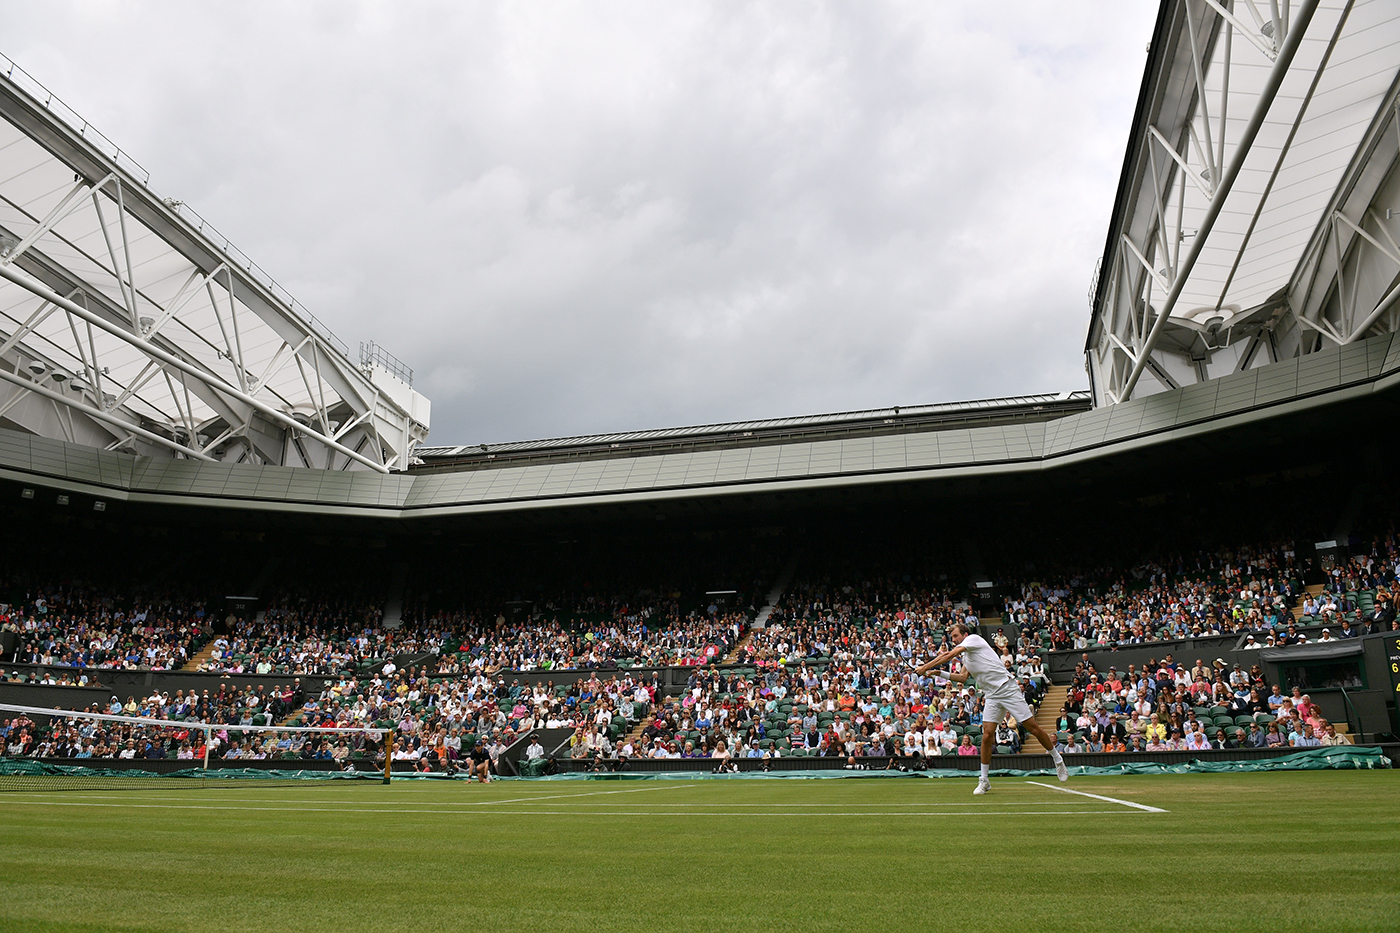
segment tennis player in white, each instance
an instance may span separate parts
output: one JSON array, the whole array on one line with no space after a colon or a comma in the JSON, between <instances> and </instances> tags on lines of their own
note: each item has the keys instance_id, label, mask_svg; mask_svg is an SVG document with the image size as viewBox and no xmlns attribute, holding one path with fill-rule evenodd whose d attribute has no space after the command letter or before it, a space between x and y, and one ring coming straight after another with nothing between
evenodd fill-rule
<instances>
[{"instance_id":1,"label":"tennis player in white","mask_svg":"<svg viewBox=\"0 0 1400 933\"><path fill-rule=\"evenodd\" d=\"M961 655L966 673L946 673L948 679L965 682L971 675L984 695L980 776L974 795L985 794L989 788L989 768L995 745L995 730L1007 713L1035 736L1050 753L1059 781L1066 781L1068 777L1066 765L1051 736L1036 722L1019 686L1007 670L1001 659L987 641L959 621L949 627L949 635L956 646L915 668L920 675L942 667Z\"/></svg>"}]
</instances>

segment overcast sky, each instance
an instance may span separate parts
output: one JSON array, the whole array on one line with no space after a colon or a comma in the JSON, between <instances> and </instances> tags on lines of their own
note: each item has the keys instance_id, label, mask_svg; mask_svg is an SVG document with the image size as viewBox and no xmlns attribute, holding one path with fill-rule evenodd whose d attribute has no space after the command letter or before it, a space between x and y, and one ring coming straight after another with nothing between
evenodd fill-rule
<instances>
[{"instance_id":1,"label":"overcast sky","mask_svg":"<svg viewBox=\"0 0 1400 933\"><path fill-rule=\"evenodd\" d=\"M153 191L191 204L353 346L372 338L416 370L414 385L434 402L430 444L480 443L1087 388L1082 356L1090 275L1103 244L1157 4L1153 0L999 3L638 3L56 2L6 4L0 48L147 168Z\"/></svg>"}]
</instances>

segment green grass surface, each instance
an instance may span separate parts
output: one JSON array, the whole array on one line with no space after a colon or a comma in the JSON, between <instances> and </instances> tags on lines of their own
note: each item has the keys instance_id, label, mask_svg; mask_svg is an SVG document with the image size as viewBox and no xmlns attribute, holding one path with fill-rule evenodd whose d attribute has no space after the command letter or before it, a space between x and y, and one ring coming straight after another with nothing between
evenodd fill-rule
<instances>
[{"instance_id":1,"label":"green grass surface","mask_svg":"<svg viewBox=\"0 0 1400 933\"><path fill-rule=\"evenodd\" d=\"M1398 772L1322 772L1075 778L1065 787L1167 810L1157 814L1010 779L994 780L991 795L972 797L972 780L665 781L342 784L187 791L0 793L0 931L193 931L526 930L655 931L1068 930L1393 931L1400 927L1400 780Z\"/></svg>"}]
</instances>

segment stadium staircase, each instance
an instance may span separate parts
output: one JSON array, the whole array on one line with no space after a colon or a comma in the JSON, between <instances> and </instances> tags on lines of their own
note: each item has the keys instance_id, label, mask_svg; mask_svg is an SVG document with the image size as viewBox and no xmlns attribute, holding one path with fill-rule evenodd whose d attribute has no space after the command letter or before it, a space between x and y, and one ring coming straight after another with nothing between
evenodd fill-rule
<instances>
[{"instance_id":1,"label":"stadium staircase","mask_svg":"<svg viewBox=\"0 0 1400 933\"><path fill-rule=\"evenodd\" d=\"M721 663L728 664L732 664L737 663L740 653L753 639L753 630L751 626L740 639L736 643L734 648L725 657Z\"/></svg>"},{"instance_id":2,"label":"stadium staircase","mask_svg":"<svg viewBox=\"0 0 1400 933\"><path fill-rule=\"evenodd\" d=\"M620 740L618 744L624 744L630 741L635 745L640 739L646 727L652 724L655 719L655 714L647 716L640 720L634 728L627 733L625 738Z\"/></svg>"},{"instance_id":3,"label":"stadium staircase","mask_svg":"<svg viewBox=\"0 0 1400 933\"><path fill-rule=\"evenodd\" d=\"M189 672L198 671L200 665L212 658L215 647L213 640L211 640L184 665L180 670Z\"/></svg>"},{"instance_id":4,"label":"stadium staircase","mask_svg":"<svg viewBox=\"0 0 1400 933\"><path fill-rule=\"evenodd\" d=\"M396 630L402 625L403 608L403 594L408 574L409 566L407 562L399 562L393 568L388 590L381 618L381 627L385 629Z\"/></svg>"},{"instance_id":5,"label":"stadium staircase","mask_svg":"<svg viewBox=\"0 0 1400 933\"><path fill-rule=\"evenodd\" d=\"M1051 683L1035 714L1035 721L1053 737L1058 713L1064 705L1068 692L1068 685L1056 684ZM1022 749L1021 754L1045 754L1040 748L1039 742L1032 737L1028 738Z\"/></svg>"},{"instance_id":6,"label":"stadium staircase","mask_svg":"<svg viewBox=\"0 0 1400 933\"><path fill-rule=\"evenodd\" d=\"M796 552L790 559L780 573L765 601L765 605L760 609L743 636L736 643L735 647L727 654L722 663L729 664L736 663L742 650L752 642L754 630L765 628L767 621L795 574L801 552Z\"/></svg>"},{"instance_id":7,"label":"stadium staircase","mask_svg":"<svg viewBox=\"0 0 1400 933\"><path fill-rule=\"evenodd\" d=\"M286 726L299 725L303 717L302 711L298 710L290 713L285 716L275 724L281 726Z\"/></svg>"}]
</instances>

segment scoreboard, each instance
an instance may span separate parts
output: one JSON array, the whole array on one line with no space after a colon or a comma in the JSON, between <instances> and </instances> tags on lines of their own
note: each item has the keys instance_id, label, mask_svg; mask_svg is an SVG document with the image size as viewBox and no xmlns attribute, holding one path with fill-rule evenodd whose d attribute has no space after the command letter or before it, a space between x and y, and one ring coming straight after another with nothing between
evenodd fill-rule
<instances>
[{"instance_id":1,"label":"scoreboard","mask_svg":"<svg viewBox=\"0 0 1400 933\"><path fill-rule=\"evenodd\" d=\"M1393 697L1400 705L1400 637L1392 633L1386 639L1387 658L1393 690Z\"/></svg>"}]
</instances>

